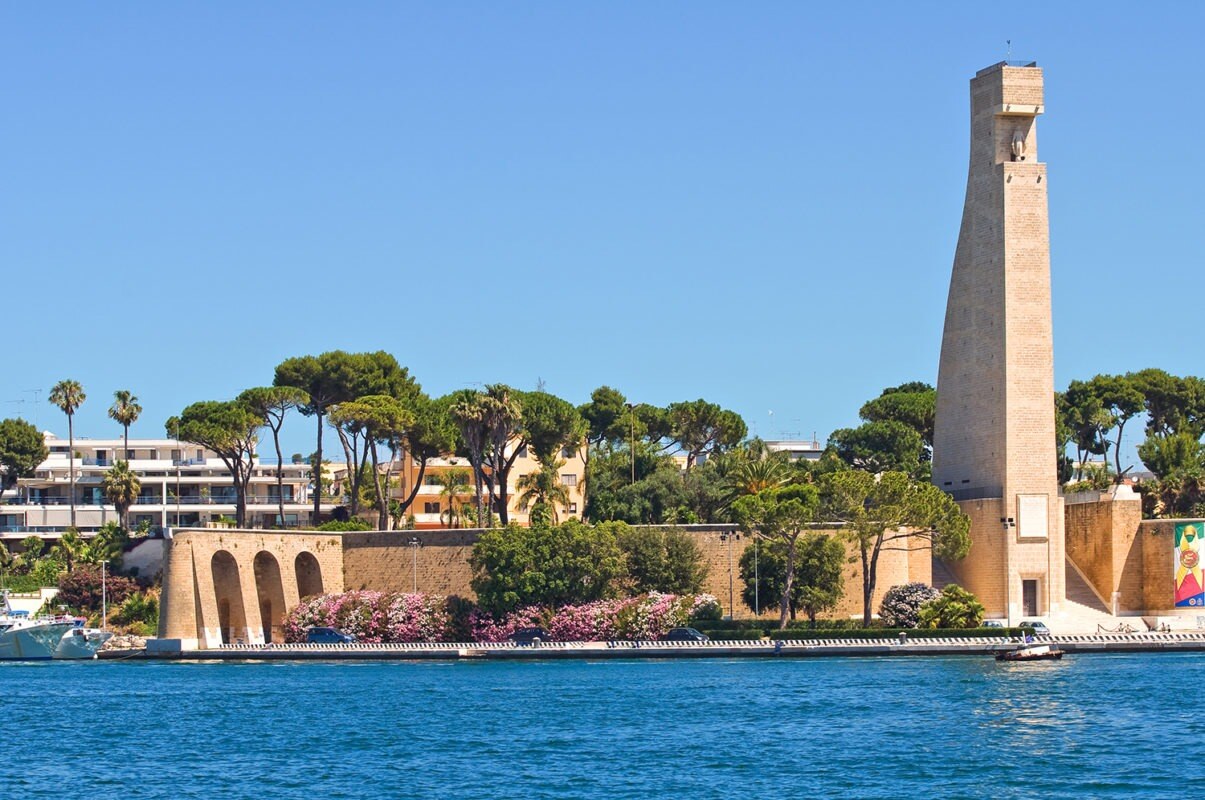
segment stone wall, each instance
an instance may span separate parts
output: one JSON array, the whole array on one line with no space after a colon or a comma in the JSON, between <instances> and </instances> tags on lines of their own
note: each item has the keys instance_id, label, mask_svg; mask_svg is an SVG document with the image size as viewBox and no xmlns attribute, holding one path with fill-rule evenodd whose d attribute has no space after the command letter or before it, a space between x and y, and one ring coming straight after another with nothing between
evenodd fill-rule
<instances>
[{"instance_id":1,"label":"stone wall","mask_svg":"<svg viewBox=\"0 0 1205 800\"><path fill-rule=\"evenodd\" d=\"M481 532L476 529L347 533L343 535L344 586L348 589L367 589L409 592L416 587L421 592L474 598L470 583L472 575L468 562L472 547ZM752 546L752 538L740 532L732 525L691 525L678 528L693 536L699 545L708 568L704 591L715 595L728 612L731 597L737 618L753 618L753 614L740 600L744 587L739 574L739 561L745 549ZM911 551L885 551L880 558L873 607L876 611L884 592L894 585L916 581L932 583L931 552L919 542ZM861 616L861 566L855 548L847 546L845 599L831 616L844 617ZM776 598L763 598L763 617L774 617ZM415 537L422 543L414 548L406 543Z\"/></svg>"},{"instance_id":2,"label":"stone wall","mask_svg":"<svg viewBox=\"0 0 1205 800\"><path fill-rule=\"evenodd\" d=\"M1097 593L1109 603L1114 615L1147 610L1144 579L1142 539L1139 528L1141 521L1141 500L1126 488L1125 492L1116 495L1104 494L1096 501L1067 503L1065 515L1066 556L1082 571Z\"/></svg>"}]
</instances>

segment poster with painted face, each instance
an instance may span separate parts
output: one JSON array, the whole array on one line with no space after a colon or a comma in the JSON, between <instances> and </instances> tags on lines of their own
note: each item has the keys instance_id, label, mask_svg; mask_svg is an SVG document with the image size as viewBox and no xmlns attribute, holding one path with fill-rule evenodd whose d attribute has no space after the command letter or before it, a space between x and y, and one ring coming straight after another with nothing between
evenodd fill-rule
<instances>
[{"instance_id":1,"label":"poster with painted face","mask_svg":"<svg viewBox=\"0 0 1205 800\"><path fill-rule=\"evenodd\" d=\"M1205 582L1202 578L1201 559L1201 539L1205 526L1200 523L1180 523L1175 526L1175 583L1174 598L1176 607L1205 607Z\"/></svg>"}]
</instances>

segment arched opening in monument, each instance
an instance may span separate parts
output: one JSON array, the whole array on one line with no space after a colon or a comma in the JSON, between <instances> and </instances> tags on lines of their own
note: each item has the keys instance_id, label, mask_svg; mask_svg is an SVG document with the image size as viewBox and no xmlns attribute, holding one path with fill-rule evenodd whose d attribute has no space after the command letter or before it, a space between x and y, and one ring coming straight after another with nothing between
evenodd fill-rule
<instances>
[{"instance_id":1,"label":"arched opening in monument","mask_svg":"<svg viewBox=\"0 0 1205 800\"><path fill-rule=\"evenodd\" d=\"M286 612L283 585L279 563L273 555L265 551L261 551L255 557L253 563L257 594L263 631L264 642L283 642L283 619Z\"/></svg>"},{"instance_id":2,"label":"arched opening in monument","mask_svg":"<svg viewBox=\"0 0 1205 800\"><path fill-rule=\"evenodd\" d=\"M301 598L322 595L324 592L323 583L320 565L314 555L308 552L301 552L295 559L295 569L299 594Z\"/></svg>"},{"instance_id":3,"label":"arched opening in monument","mask_svg":"<svg viewBox=\"0 0 1205 800\"><path fill-rule=\"evenodd\" d=\"M222 642L227 644L245 641L248 635L245 610L243 605L241 581L237 562L230 552L219 550L212 556L211 563L215 596L217 603Z\"/></svg>"}]
</instances>

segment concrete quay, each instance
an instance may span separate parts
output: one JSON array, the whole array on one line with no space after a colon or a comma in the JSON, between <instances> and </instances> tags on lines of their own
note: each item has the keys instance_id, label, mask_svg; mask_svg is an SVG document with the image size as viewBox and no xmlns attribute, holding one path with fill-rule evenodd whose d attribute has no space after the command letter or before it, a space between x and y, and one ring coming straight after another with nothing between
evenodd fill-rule
<instances>
[{"instance_id":1,"label":"concrete quay","mask_svg":"<svg viewBox=\"0 0 1205 800\"><path fill-rule=\"evenodd\" d=\"M233 645L204 649L183 649L173 640L150 640L145 651L101 651L101 660L255 661L356 660L509 660L618 659L876 657L913 657L963 655L988 655L1017 647L1017 643L1004 638L979 638L938 638L891 640L837 639L687 643L650 641L632 642L553 642L527 646L510 643L319 644ZM1134 652L1205 652L1205 632L1195 633L1146 633L1047 637L1040 640L1071 654Z\"/></svg>"}]
</instances>

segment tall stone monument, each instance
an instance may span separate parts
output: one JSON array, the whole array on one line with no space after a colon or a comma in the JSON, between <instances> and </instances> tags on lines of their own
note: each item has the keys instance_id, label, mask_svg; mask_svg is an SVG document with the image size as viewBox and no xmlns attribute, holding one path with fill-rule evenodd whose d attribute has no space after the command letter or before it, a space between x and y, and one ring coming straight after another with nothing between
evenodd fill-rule
<instances>
[{"instance_id":1,"label":"tall stone monument","mask_svg":"<svg viewBox=\"0 0 1205 800\"><path fill-rule=\"evenodd\" d=\"M1038 161L1036 118L1044 112L1043 73L1035 64L1017 67L1003 62L979 71L971 82L971 147L965 203L950 285L938 376L933 471L933 482L952 494L972 520L972 550L964 561L950 565L959 581L981 599L990 615L1005 615L1015 622L1029 616L1056 617L1065 597L1063 510L1057 479L1046 165Z\"/></svg>"}]
</instances>

